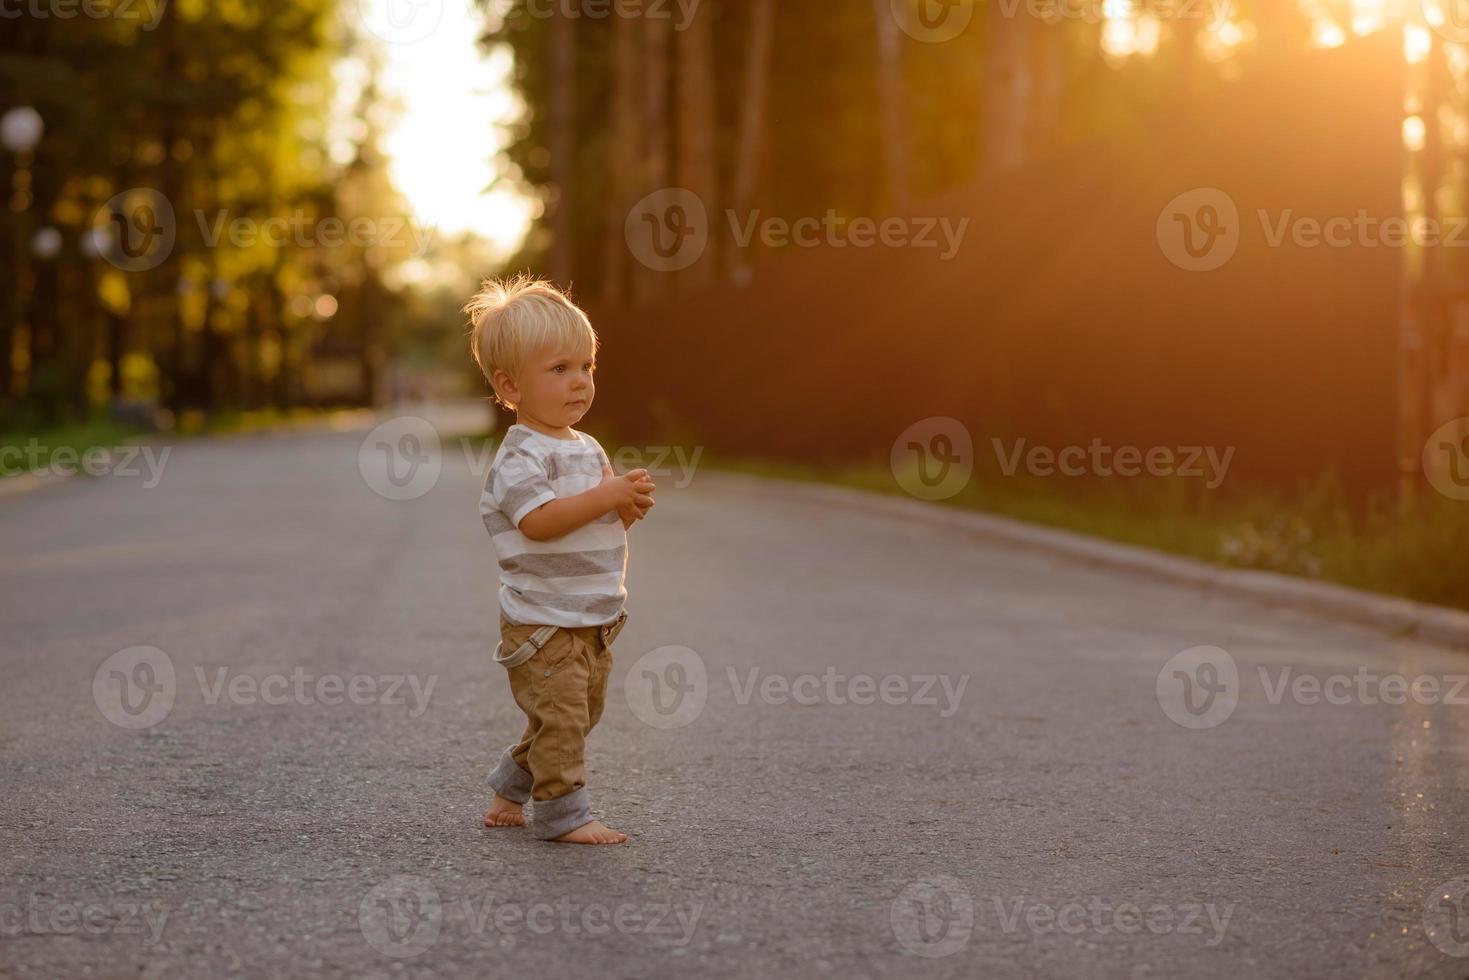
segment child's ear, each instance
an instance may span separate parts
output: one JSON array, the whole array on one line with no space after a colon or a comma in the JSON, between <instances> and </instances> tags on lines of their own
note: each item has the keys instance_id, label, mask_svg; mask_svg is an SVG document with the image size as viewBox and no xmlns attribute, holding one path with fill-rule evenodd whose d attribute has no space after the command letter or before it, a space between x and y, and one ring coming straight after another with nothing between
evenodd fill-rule
<instances>
[{"instance_id":1,"label":"child's ear","mask_svg":"<svg viewBox=\"0 0 1469 980\"><path fill-rule=\"evenodd\" d=\"M518 387L512 377L502 369L496 369L493 373L491 380L492 386L503 401L512 406L518 403Z\"/></svg>"}]
</instances>

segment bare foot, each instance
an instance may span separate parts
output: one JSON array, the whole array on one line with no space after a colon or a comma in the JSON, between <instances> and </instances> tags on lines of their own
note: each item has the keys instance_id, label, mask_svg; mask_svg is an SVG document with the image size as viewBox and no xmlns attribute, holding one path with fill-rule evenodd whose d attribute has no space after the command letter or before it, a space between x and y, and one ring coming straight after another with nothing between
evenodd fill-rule
<instances>
[{"instance_id":1,"label":"bare foot","mask_svg":"<svg viewBox=\"0 0 1469 980\"><path fill-rule=\"evenodd\" d=\"M490 808L484 816L484 826L490 827L523 826L525 822L522 804L511 801L500 796L496 795Z\"/></svg>"},{"instance_id":2,"label":"bare foot","mask_svg":"<svg viewBox=\"0 0 1469 980\"><path fill-rule=\"evenodd\" d=\"M594 820L553 840L560 842L586 844L619 844L627 840L627 835L607 827L599 821Z\"/></svg>"}]
</instances>

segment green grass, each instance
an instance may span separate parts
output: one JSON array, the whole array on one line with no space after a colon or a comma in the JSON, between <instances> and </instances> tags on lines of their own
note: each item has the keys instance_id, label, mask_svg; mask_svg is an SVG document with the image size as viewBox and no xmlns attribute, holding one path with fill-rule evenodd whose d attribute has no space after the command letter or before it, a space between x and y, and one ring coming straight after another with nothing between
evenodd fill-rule
<instances>
[{"instance_id":1,"label":"green grass","mask_svg":"<svg viewBox=\"0 0 1469 980\"><path fill-rule=\"evenodd\" d=\"M1196 558L1226 566L1264 569L1469 610L1469 505L1425 491L1415 500L1398 503L1381 497L1353 503L1330 476L1288 492L1257 488L1208 491L1196 480L1176 478L1127 483L1119 480L1069 483L977 472L963 491L943 503ZM746 459L705 459L707 466L758 475L835 484L905 496L888 467L878 464L825 468Z\"/></svg>"},{"instance_id":2,"label":"green grass","mask_svg":"<svg viewBox=\"0 0 1469 980\"><path fill-rule=\"evenodd\" d=\"M87 450L97 447L109 448L134 442L149 434L146 430L102 418L86 422L74 423L25 432L0 432L0 478L14 476L29 472L34 468L45 468L52 459L65 466L69 457L73 470L77 459Z\"/></svg>"},{"instance_id":3,"label":"green grass","mask_svg":"<svg viewBox=\"0 0 1469 980\"><path fill-rule=\"evenodd\" d=\"M210 416L199 413L185 413L171 431L161 433L99 417L92 420L31 430L0 433L0 478L14 477L46 466L53 461L62 469L75 471L81 454L92 448L112 448L150 438L185 438L204 435L243 434L284 427L301 426L339 419L346 421L361 410L341 409L296 408L287 410L268 409L220 413Z\"/></svg>"}]
</instances>

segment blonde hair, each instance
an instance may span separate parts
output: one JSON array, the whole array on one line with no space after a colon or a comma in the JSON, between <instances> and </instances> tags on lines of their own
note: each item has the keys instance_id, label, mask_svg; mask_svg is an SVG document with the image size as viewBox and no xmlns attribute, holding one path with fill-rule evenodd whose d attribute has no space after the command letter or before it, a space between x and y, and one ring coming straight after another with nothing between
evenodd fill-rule
<instances>
[{"instance_id":1,"label":"blonde hair","mask_svg":"<svg viewBox=\"0 0 1469 980\"><path fill-rule=\"evenodd\" d=\"M502 370L512 378L518 378L528 356L538 350L566 351L590 358L597 350L599 342L586 314L551 282L523 275L506 279L487 279L464 309L471 322L471 351L476 363L493 389L495 370ZM514 409L495 389L495 400L507 408Z\"/></svg>"}]
</instances>

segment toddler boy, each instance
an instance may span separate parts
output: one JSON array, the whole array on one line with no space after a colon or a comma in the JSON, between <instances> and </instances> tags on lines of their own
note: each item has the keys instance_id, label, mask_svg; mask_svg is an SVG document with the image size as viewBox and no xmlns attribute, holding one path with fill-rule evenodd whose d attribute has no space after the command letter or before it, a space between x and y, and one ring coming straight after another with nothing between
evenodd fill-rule
<instances>
[{"instance_id":1,"label":"toddler boy","mask_svg":"<svg viewBox=\"0 0 1469 980\"><path fill-rule=\"evenodd\" d=\"M501 640L495 659L506 667L514 699L528 719L520 741L506 749L488 778L496 797L484 818L485 827L523 826L523 804L533 800L532 831L541 839L584 844L621 844L627 837L592 818L585 782L585 741L601 716L612 662L611 644L625 621L626 529L652 509L655 486L644 469L617 477L597 440L572 428L592 405L597 337L586 315L554 286L541 280L488 281L465 309L472 322L472 353L500 403L517 415L495 454L479 508L500 560Z\"/></svg>"}]
</instances>

